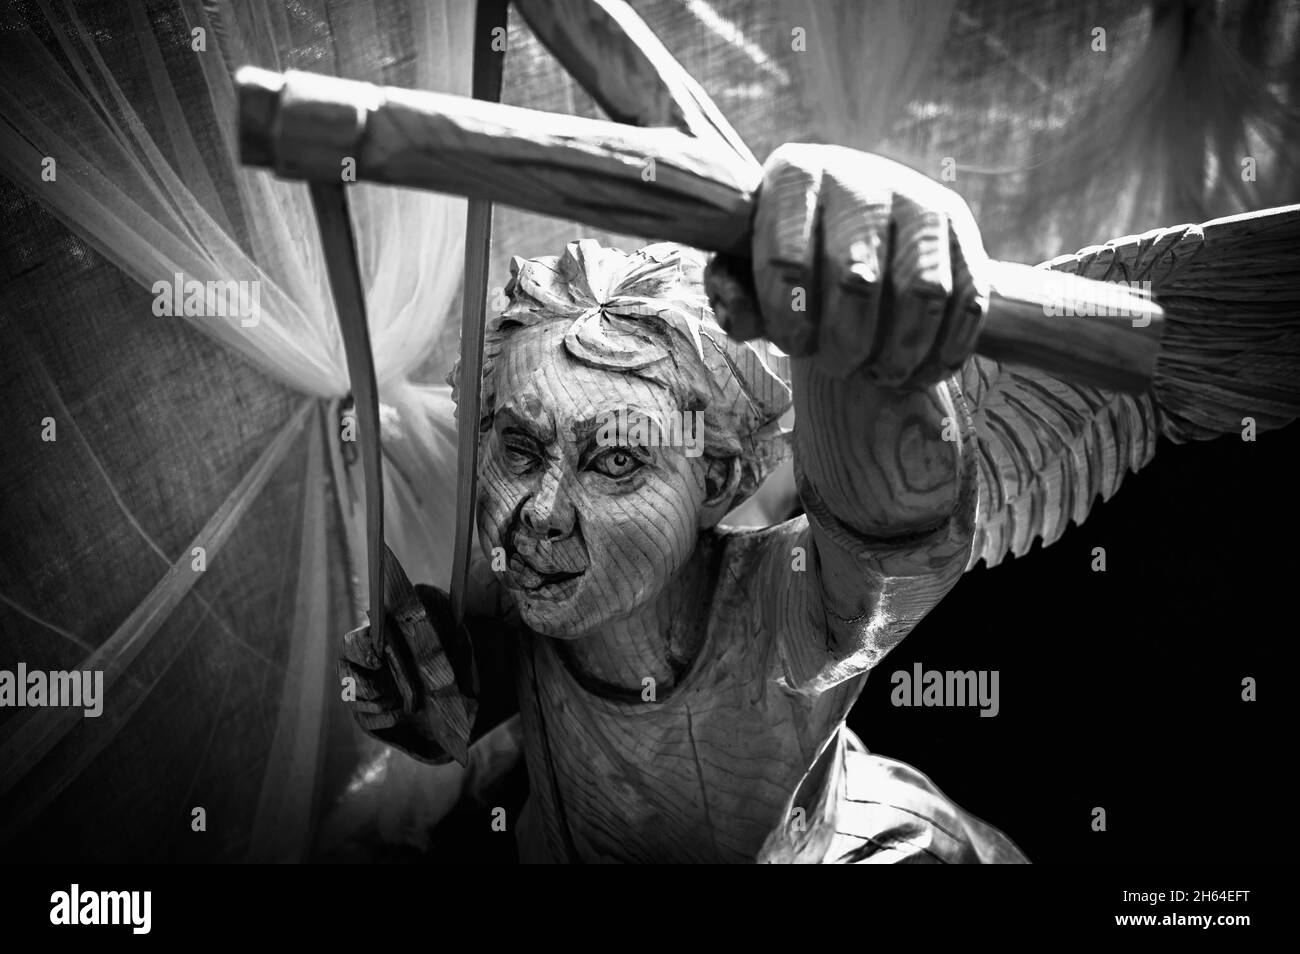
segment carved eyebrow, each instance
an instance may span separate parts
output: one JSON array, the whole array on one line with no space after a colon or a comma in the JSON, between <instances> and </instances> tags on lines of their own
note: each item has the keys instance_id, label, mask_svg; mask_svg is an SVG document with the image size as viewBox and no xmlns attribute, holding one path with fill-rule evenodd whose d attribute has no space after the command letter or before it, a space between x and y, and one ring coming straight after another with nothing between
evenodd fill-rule
<instances>
[{"instance_id":1,"label":"carved eyebrow","mask_svg":"<svg viewBox=\"0 0 1300 954\"><path fill-rule=\"evenodd\" d=\"M574 424L574 433L579 441L589 441L594 439L606 422L612 420L617 427L625 417L629 427L639 418L645 418L654 424L661 435L668 432L659 412L633 405L620 404L604 408Z\"/></svg>"},{"instance_id":2,"label":"carved eyebrow","mask_svg":"<svg viewBox=\"0 0 1300 954\"><path fill-rule=\"evenodd\" d=\"M514 428L522 431L542 444L554 443L555 438L555 428L553 420L548 412L543 411L544 418L539 419L526 416L511 405L507 404L497 409L497 417L502 428Z\"/></svg>"}]
</instances>

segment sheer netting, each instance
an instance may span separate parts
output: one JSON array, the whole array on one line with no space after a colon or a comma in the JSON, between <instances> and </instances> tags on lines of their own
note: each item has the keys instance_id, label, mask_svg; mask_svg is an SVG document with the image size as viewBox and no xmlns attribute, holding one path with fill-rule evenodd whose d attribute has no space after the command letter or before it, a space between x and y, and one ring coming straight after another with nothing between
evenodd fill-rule
<instances>
[{"instance_id":1,"label":"sheer netting","mask_svg":"<svg viewBox=\"0 0 1300 954\"><path fill-rule=\"evenodd\" d=\"M296 393L315 398L342 398L350 387L307 188L237 164L234 71L243 64L310 70L387 84L468 94L473 5L459 2L182 3L16 3L5 11L0 62L0 170L119 272L148 291L123 308L133 325L187 323ZM223 623L230 615L201 595L188 553L198 547L214 568L231 559L230 536L256 512L303 540L289 561L295 583L285 594L296 611L261 625L225 625L235 640L268 644L271 668L283 668L283 685L265 707L273 712L265 768L250 824L257 836L220 839L222 849L238 842L266 856L302 854L314 801L333 636L358 611L331 612L325 531L336 509L344 593L357 573L361 489L350 468L337 466L349 449L337 441L337 404L300 405L268 447L186 546L165 546L141 531L171 569L108 633L81 620L63 626L49 619L50 600L22 591L35 566L12 567L3 587L16 629L39 620L89 650L83 658L60 665L104 670L107 696L144 702L154 688L135 679L170 635L170 615L193 594ZM448 387L413 383L409 377L439 342L459 293L463 266L464 200L360 185L350 192L384 415L388 541L416 579L447 585L452 520L455 431ZM10 836L49 805L52 772L68 783L112 746L117 730L144 728L119 706L64 758L46 759L81 722L64 711L38 710L3 723L4 793L40 791L5 821ZM256 306L224 317L156 314L156 289L194 282L241 282ZM256 506L283 460L306 462L297 490L310 509L290 521ZM127 474L87 448L111 493L171 464L180 436L159 437ZM173 488L162 486L120 506L130 529ZM122 412L154 413L141 405L170 397L161 389L117 405ZM237 554L269 570L287 557L271 549L262 555ZM87 423L66 405L52 416L70 429ZM85 310L115 306L87 289L80 302ZM23 333L15 308L6 307L9 338ZM26 292L31 285L7 287L6 306ZM45 404L71 384L52 379ZM54 551L69 563L67 531ZM93 377L103 369L81 365L78 377ZM111 517L101 526L104 537L116 536ZM23 658L51 657L33 645ZM30 530L57 537L57 525ZM334 505L320 497L332 481ZM206 368L194 367L191 378L206 380Z\"/></svg>"}]
</instances>

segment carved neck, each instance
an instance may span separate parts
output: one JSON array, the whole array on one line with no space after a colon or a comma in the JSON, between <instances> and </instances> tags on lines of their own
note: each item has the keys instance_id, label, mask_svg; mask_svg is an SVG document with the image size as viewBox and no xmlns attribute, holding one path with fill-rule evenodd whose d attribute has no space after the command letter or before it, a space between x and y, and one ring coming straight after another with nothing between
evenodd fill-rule
<instances>
[{"instance_id":1,"label":"carved neck","mask_svg":"<svg viewBox=\"0 0 1300 954\"><path fill-rule=\"evenodd\" d=\"M673 688L692 663L703 641L708 617L699 611L708 604L714 584L711 534L704 534L690 560L669 580L659 595L630 616L603 624L598 630L577 639L556 641L556 649L582 684L595 694L641 702L647 676L655 680L655 696L661 697Z\"/></svg>"}]
</instances>

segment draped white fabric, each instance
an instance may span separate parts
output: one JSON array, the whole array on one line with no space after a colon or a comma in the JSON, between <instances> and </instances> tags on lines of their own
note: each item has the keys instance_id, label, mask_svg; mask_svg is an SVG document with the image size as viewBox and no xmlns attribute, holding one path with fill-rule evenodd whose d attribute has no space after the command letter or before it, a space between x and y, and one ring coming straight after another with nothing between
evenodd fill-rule
<instances>
[{"instance_id":1,"label":"draped white fabric","mask_svg":"<svg viewBox=\"0 0 1300 954\"><path fill-rule=\"evenodd\" d=\"M468 94L470 81L474 4L452 0L409 3L316 0L292 4L182 0L169 12L127 0L133 30L97 30L70 0L51 0L23 18L4 23L6 54L0 58L0 170L35 197L121 271L147 289L187 282L247 282L256 292L257 311L221 317L139 315L141 321L188 321L284 384L314 398L337 398L350 390L345 360L307 187L238 165L234 71L247 63L277 70L299 68L386 84ZM448 363L430 350L455 342L448 323L463 273L464 200L357 184L349 192L383 411L386 538L413 580L447 586L454 511L455 428L449 387L414 384L408 379L423 363ZM267 861L305 857L320 749L324 684L341 620L324 619L327 579L319 537L329 517L317 492L303 518L316 543L300 571L288 669L254 827L254 854ZM194 573L170 571L85 665L118 677L192 586ZM364 577L361 496L353 469L338 466L341 445L330 442L331 463L312 442L307 487L317 489L333 474L354 576ZM43 712L4 728L13 781L34 768L76 723ZM461 768L420 766L412 783L445 801L458 791ZM94 758L128 722L122 716L83 746L84 763ZM231 511L243 515L262 483L242 481ZM298 413L274 444L282 450L306 417ZM176 43L188 44L193 72L177 68ZM221 545L205 538L212 560Z\"/></svg>"},{"instance_id":2,"label":"draped white fabric","mask_svg":"<svg viewBox=\"0 0 1300 954\"><path fill-rule=\"evenodd\" d=\"M246 63L274 69L305 68L366 80L464 94L469 90L473 4L451 0L395 6L369 0L345 4L179 3L201 84L168 73L159 48L159 32L141 0L128 0L150 89L128 86L96 46L94 33L67 0L42 5L61 57L33 33L22 29L10 36L0 92L0 169L32 193L127 274L149 289L159 282L257 282L258 315L185 318L281 381L311 396L342 396L349 390L345 361L306 186L238 165L233 71ZM450 474L454 464L454 426L446 387L412 387L406 379L439 340L462 279L465 202L451 197L359 185L349 191L382 400L402 411L389 424L390 453L408 458L407 469L387 468L386 481L391 544L416 578L446 584L450 506L420 509L417 485ZM42 180L45 156L55 157L56 190ZM330 35L311 37L312 25L330 21ZM196 86L207 100L194 106ZM143 115L143 100L157 106Z\"/></svg>"}]
</instances>

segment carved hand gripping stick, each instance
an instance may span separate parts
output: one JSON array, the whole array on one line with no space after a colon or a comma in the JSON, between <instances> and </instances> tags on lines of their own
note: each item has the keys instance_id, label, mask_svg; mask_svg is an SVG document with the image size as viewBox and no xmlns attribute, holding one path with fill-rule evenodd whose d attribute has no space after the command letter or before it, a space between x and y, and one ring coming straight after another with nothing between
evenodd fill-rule
<instances>
[{"instance_id":1,"label":"carved hand gripping stick","mask_svg":"<svg viewBox=\"0 0 1300 954\"><path fill-rule=\"evenodd\" d=\"M500 202L618 232L674 241L744 259L749 255L750 230L761 170L720 143L671 129L650 129L481 102L456 96L390 88L297 72L280 74L246 68L239 75L243 161L272 168L282 176L335 182L344 156L355 159L358 179L423 188ZM988 305L976 346L977 353L1005 362L1027 364L1081 384L1136 394L1150 388L1163 326L1163 311L1150 297L1129 288L1016 264L992 263Z\"/></svg>"}]
</instances>

